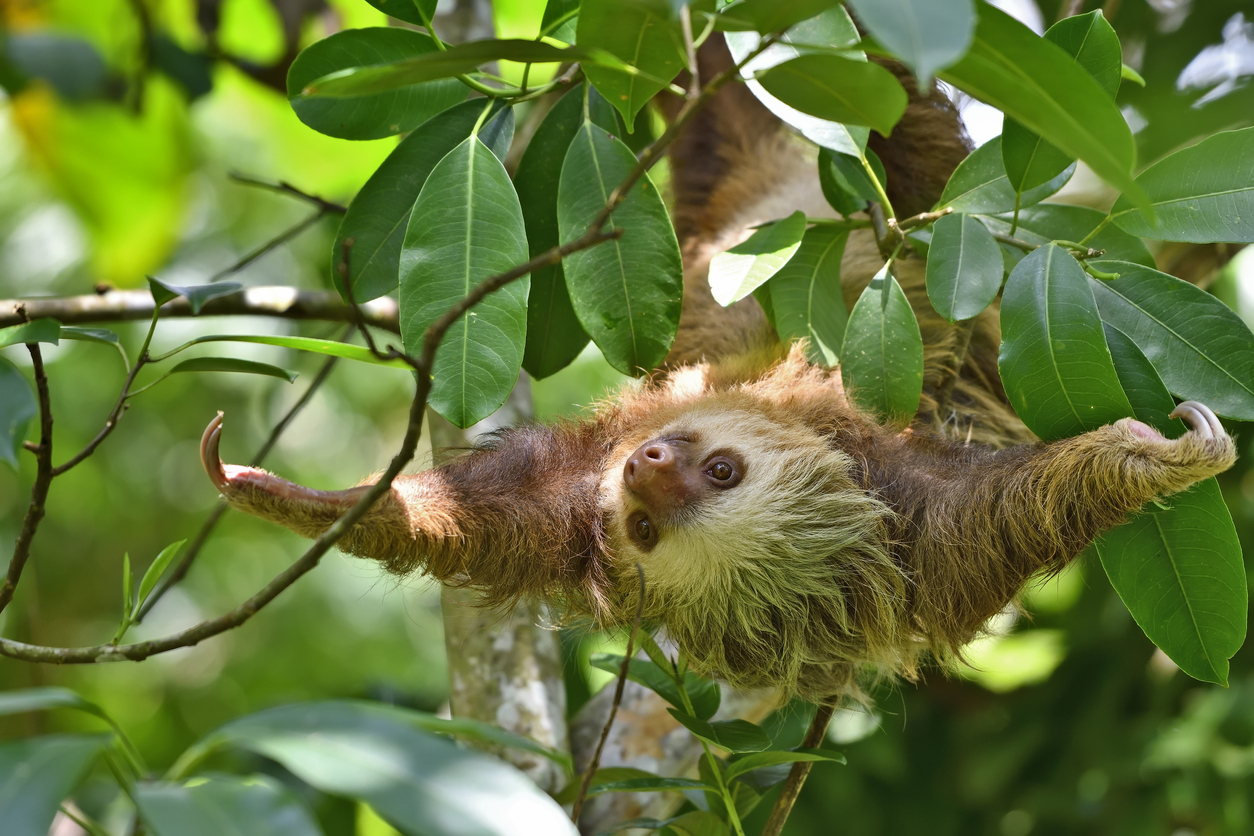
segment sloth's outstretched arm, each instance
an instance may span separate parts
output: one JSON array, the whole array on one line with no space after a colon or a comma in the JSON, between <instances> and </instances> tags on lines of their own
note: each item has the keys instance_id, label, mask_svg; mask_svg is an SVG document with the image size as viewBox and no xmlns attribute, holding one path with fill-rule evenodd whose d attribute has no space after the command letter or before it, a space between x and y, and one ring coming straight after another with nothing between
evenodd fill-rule
<instances>
[{"instance_id":1,"label":"sloth's outstretched arm","mask_svg":"<svg viewBox=\"0 0 1254 836\"><path fill-rule=\"evenodd\" d=\"M389 571L403 576L421 570L446 583L484 589L488 603L503 602L524 594L563 599L580 609L596 608L603 581L591 559L599 533L595 501L600 458L594 431L585 425L560 427L525 427L504 432L473 453L426 472L396 477L392 487L337 544L346 552L381 561ZM305 537L317 537L361 497L368 484L341 491L321 491L303 487L256 468L222 464L219 454L221 414L208 425L201 442L202 463L216 487L233 507L280 524Z\"/></svg>"},{"instance_id":2,"label":"sloth's outstretched arm","mask_svg":"<svg viewBox=\"0 0 1254 836\"><path fill-rule=\"evenodd\" d=\"M1190 424L1189 433L1169 441L1149 426L1131 418L1049 445L1026 445L990 453L958 446L929 450L925 439L915 451L901 451L914 459L914 467L892 467L898 481L885 492L896 495L903 520L904 561L915 578L920 616L933 633L949 634L959 644L1016 594L1028 577L1040 569L1056 569L1082 551L1099 533L1119 524L1150 500L1175 493L1228 468L1235 459L1235 446L1212 411L1198 402L1184 402L1172 414Z\"/></svg>"}]
</instances>

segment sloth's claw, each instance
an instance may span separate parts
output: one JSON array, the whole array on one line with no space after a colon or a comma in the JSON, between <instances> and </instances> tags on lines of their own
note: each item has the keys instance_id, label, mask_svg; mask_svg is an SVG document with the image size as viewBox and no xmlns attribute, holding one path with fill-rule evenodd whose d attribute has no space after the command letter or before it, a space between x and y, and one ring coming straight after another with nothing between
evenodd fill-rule
<instances>
[{"instance_id":1,"label":"sloth's claw","mask_svg":"<svg viewBox=\"0 0 1254 836\"><path fill-rule=\"evenodd\" d=\"M228 481L219 455L219 445L223 416L223 412L219 411L214 419L208 424L201 440L200 452L202 464L214 485L220 492L226 492Z\"/></svg>"},{"instance_id":2,"label":"sloth's claw","mask_svg":"<svg viewBox=\"0 0 1254 836\"><path fill-rule=\"evenodd\" d=\"M1198 401L1186 401L1179 404L1169 417L1174 418L1182 418L1198 436L1204 440L1210 440L1224 437L1226 434L1219 420L1210 408Z\"/></svg>"}]
</instances>

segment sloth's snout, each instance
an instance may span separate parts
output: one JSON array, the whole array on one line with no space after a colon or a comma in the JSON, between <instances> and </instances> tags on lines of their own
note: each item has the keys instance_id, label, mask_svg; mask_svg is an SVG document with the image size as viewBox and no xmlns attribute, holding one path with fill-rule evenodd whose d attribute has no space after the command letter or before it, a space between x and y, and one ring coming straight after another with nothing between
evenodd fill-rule
<instances>
[{"instance_id":1,"label":"sloth's snout","mask_svg":"<svg viewBox=\"0 0 1254 836\"><path fill-rule=\"evenodd\" d=\"M660 477L665 478L666 473L675 469L676 455L669 445L663 442L651 441L638 448L628 459L624 467L624 481L630 489L636 490Z\"/></svg>"},{"instance_id":2,"label":"sloth's snout","mask_svg":"<svg viewBox=\"0 0 1254 836\"><path fill-rule=\"evenodd\" d=\"M694 500L694 485L689 485L683 455L674 445L663 440L651 440L642 445L628 457L623 470L623 476L626 487L655 514L666 516L673 509L690 505Z\"/></svg>"}]
</instances>

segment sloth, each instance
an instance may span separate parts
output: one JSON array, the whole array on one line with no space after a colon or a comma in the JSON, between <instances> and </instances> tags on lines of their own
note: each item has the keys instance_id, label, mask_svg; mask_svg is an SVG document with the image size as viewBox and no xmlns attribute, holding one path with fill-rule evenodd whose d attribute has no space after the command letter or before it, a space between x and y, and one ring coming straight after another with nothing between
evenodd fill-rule
<instances>
[{"instance_id":1,"label":"sloth","mask_svg":"<svg viewBox=\"0 0 1254 836\"><path fill-rule=\"evenodd\" d=\"M997 376L998 325L995 307L960 328L941 321L927 302L921 261L902 258L894 271L915 308L925 340L925 388L918 415L906 429L881 425L851 404L838 371L810 363L804 345L782 346L753 297L725 309L713 302L707 280L710 257L747 236L750 226L801 209L821 213L812 151L783 129L742 86L728 85L685 131L672 149L674 217L684 253L686 299L671 354L654 374L606 399L585 417L494 432L469 453L431 470L402 477L337 544L349 554L376 559L398 576L421 571L445 583L482 590L485 606L504 605L535 595L603 627L632 622L640 600L646 622L663 626L695 670L741 688L765 688L824 702L854 696L870 676L913 676L923 655L951 659L1039 572L1057 571L1100 534L1145 505L1228 468L1235 459L1234 444L1207 406L1185 401L1174 411L1191 429L1174 441L1132 417L1050 445L1039 443L1011 411ZM956 113L941 93L917 90L907 73L894 68L910 94L910 105L891 138L871 137L888 172L889 197L903 214L930 209L968 145ZM200 452L211 481L231 506L315 538L366 490L322 491L296 485L259 469L221 463L221 412L205 431ZM882 263L873 240L854 233L842 262L842 289L850 304ZM713 40L700 56L711 74L730 59Z\"/></svg>"}]
</instances>

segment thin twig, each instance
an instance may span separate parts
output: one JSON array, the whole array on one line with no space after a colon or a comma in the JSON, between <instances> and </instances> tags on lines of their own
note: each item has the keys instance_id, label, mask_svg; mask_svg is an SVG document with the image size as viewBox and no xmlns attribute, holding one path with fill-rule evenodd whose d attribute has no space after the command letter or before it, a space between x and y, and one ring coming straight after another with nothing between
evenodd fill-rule
<instances>
[{"instance_id":1,"label":"thin twig","mask_svg":"<svg viewBox=\"0 0 1254 836\"><path fill-rule=\"evenodd\" d=\"M1032 244L1015 237L994 232L993 236L996 241L1015 247L1025 252L1031 252L1039 247L1038 245Z\"/></svg>"},{"instance_id":2,"label":"thin twig","mask_svg":"<svg viewBox=\"0 0 1254 836\"><path fill-rule=\"evenodd\" d=\"M700 94L699 68L693 36L691 21L691 14L689 6L685 3L680 10L680 17L682 32L690 77L688 91L688 99L694 98Z\"/></svg>"},{"instance_id":3,"label":"thin twig","mask_svg":"<svg viewBox=\"0 0 1254 836\"><path fill-rule=\"evenodd\" d=\"M811 770L814 762L795 762L792 767L762 832L762 836L779 836ZM814 719L802 744L803 748L817 748L823 741L834 710L834 703L822 703L817 706Z\"/></svg>"},{"instance_id":4,"label":"thin twig","mask_svg":"<svg viewBox=\"0 0 1254 836\"><path fill-rule=\"evenodd\" d=\"M284 181L272 182L251 177L238 172L229 172L227 177L242 184L293 196L311 203L325 213L344 214L348 208L343 205L306 192Z\"/></svg>"},{"instance_id":5,"label":"thin twig","mask_svg":"<svg viewBox=\"0 0 1254 836\"><path fill-rule=\"evenodd\" d=\"M139 356L127 375L117 401L108 415L102 428L97 434L82 450L64 463L52 469L52 476L57 477L70 470L94 453L97 448L114 430L127 409L130 390L138 373L147 364L147 356Z\"/></svg>"},{"instance_id":6,"label":"thin twig","mask_svg":"<svg viewBox=\"0 0 1254 836\"><path fill-rule=\"evenodd\" d=\"M40 411L40 440L35 454L37 466L36 475L31 491L31 497L4 581L0 586L0 613L11 602L29 556L31 546L39 525L46 512L46 502L53 475L52 462L53 422L48 381L40 349L38 343L27 343L27 348L31 358Z\"/></svg>"},{"instance_id":7,"label":"thin twig","mask_svg":"<svg viewBox=\"0 0 1254 836\"><path fill-rule=\"evenodd\" d=\"M319 210L270 239L228 267L221 270L209 277L208 282L213 283L242 270L258 259L295 237L318 222L328 213L324 210Z\"/></svg>"},{"instance_id":8,"label":"thin twig","mask_svg":"<svg viewBox=\"0 0 1254 836\"><path fill-rule=\"evenodd\" d=\"M367 347L373 355L382 360L402 359L416 370L416 360L391 345L386 353L378 348L373 336L368 329L358 304L355 299L351 271L351 252L356 240L350 236L341 244L341 257L336 266L350 309L353 313L353 324L361 334Z\"/></svg>"},{"instance_id":9,"label":"thin twig","mask_svg":"<svg viewBox=\"0 0 1254 836\"><path fill-rule=\"evenodd\" d=\"M582 777L579 790L574 802L571 815L571 821L577 824L592 781L598 768L604 747L622 700L631 660L634 654L635 639L642 622L645 597L645 575L641 563L636 563L639 581L639 594L636 613L631 627L623 661L620 667L613 699L608 716L591 759Z\"/></svg>"}]
</instances>

